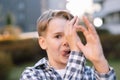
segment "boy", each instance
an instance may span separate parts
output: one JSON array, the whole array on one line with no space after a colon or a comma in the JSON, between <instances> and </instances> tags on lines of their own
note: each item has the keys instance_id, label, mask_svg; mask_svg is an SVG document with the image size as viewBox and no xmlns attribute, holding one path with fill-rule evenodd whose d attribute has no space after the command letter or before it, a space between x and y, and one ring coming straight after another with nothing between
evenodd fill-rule
<instances>
[{"instance_id":1,"label":"boy","mask_svg":"<svg viewBox=\"0 0 120 80\"><path fill-rule=\"evenodd\" d=\"M39 36L39 43L41 48L45 50L46 50L48 58L49 59L44 58L39 61L34 65L36 66L26 68L21 77L20 80L114 80L116 79L114 70L109 65L103 54L103 52L99 38L95 29L85 16L83 18L84 24L85 22L86 27L79 25L79 19L76 15L75 17L68 12L66 11L53 10L49 10L49 11L44 12L38 20L37 23L38 32ZM78 31L81 31L84 35L86 39L86 43L87 44L83 45L80 39L77 34ZM87 59L92 62L92 63L94 67L93 68L89 68L91 67L85 65L85 59Z\"/></svg>"}]
</instances>

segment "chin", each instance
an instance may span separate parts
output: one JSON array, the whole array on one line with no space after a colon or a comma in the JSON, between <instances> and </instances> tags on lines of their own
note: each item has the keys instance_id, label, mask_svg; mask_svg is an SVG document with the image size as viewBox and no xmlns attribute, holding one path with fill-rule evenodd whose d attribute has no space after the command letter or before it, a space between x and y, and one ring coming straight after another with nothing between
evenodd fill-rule
<instances>
[{"instance_id":1,"label":"chin","mask_svg":"<svg viewBox=\"0 0 120 80\"><path fill-rule=\"evenodd\" d=\"M68 60L68 58L67 59L63 59L62 62L65 64L67 64Z\"/></svg>"}]
</instances>

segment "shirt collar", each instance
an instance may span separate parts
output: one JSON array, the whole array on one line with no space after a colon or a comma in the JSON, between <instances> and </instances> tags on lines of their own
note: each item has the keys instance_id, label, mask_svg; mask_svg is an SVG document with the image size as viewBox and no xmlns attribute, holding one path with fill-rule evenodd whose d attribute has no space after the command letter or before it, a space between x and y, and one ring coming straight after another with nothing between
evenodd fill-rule
<instances>
[{"instance_id":1,"label":"shirt collar","mask_svg":"<svg viewBox=\"0 0 120 80\"><path fill-rule=\"evenodd\" d=\"M51 66L49 66L48 61L46 58L43 58L37 62L37 63L33 66L37 69L50 70L51 68Z\"/></svg>"}]
</instances>

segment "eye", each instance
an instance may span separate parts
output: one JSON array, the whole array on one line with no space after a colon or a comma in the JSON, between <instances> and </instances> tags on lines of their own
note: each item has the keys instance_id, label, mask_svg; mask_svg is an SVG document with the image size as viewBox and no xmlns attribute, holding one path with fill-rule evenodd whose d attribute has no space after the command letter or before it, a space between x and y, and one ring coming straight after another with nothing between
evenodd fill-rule
<instances>
[{"instance_id":1,"label":"eye","mask_svg":"<svg viewBox=\"0 0 120 80\"><path fill-rule=\"evenodd\" d=\"M56 35L55 38L59 39L59 38L63 37L60 35Z\"/></svg>"}]
</instances>

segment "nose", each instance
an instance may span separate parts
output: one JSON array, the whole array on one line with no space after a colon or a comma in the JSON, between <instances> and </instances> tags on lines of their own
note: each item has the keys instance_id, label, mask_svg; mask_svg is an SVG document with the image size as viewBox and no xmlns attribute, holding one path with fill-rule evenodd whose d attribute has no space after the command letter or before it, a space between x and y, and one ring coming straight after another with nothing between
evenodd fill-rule
<instances>
[{"instance_id":1,"label":"nose","mask_svg":"<svg viewBox=\"0 0 120 80\"><path fill-rule=\"evenodd\" d=\"M63 46L68 47L69 47L69 45L65 37L63 40Z\"/></svg>"}]
</instances>

